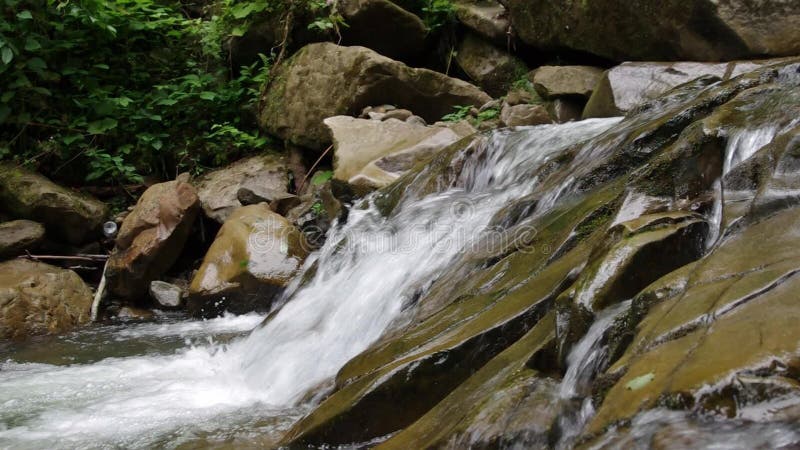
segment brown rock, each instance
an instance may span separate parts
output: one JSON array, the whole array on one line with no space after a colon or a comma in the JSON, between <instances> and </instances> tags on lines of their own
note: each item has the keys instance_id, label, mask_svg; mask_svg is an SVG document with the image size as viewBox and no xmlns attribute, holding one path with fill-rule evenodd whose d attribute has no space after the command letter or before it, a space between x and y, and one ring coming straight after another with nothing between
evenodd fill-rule
<instances>
[{"instance_id":1,"label":"brown rock","mask_svg":"<svg viewBox=\"0 0 800 450\"><path fill-rule=\"evenodd\" d=\"M21 259L0 263L0 339L20 339L30 336L65 332L90 321L90 310L92 302L92 292L76 273L42 263Z\"/></svg>"},{"instance_id":2,"label":"brown rock","mask_svg":"<svg viewBox=\"0 0 800 450\"><path fill-rule=\"evenodd\" d=\"M45 230L43 226L36 222L25 220L17 220L0 224L0 258L6 258L16 256L23 253L27 250L32 250L42 242L45 234Z\"/></svg>"},{"instance_id":3,"label":"brown rock","mask_svg":"<svg viewBox=\"0 0 800 450\"><path fill-rule=\"evenodd\" d=\"M118 235L115 249L108 262L106 274L108 290L111 294L128 300L138 300L146 298L150 283L160 277L172 266L179 256L187 239L200 205L196 190L188 181L188 176L180 176L177 180L153 185L145 191L132 212L125 218Z\"/></svg>"},{"instance_id":4,"label":"brown rock","mask_svg":"<svg viewBox=\"0 0 800 450\"><path fill-rule=\"evenodd\" d=\"M509 127L538 125L552 123L553 121L550 116L545 107L541 105L535 105L521 104L513 106L505 105L501 111L501 119L502 123Z\"/></svg>"}]
</instances>

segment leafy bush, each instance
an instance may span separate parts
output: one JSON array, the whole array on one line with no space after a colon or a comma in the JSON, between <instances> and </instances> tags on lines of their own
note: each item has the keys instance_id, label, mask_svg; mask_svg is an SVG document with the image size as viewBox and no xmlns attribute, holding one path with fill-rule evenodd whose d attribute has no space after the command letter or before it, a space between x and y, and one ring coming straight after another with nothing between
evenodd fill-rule
<instances>
[{"instance_id":1,"label":"leafy bush","mask_svg":"<svg viewBox=\"0 0 800 450\"><path fill-rule=\"evenodd\" d=\"M136 0L0 0L0 71L0 157L35 166L48 175L73 181L120 182L140 181L142 174L170 177L180 170L198 171L263 147L268 140L260 135L246 108L257 103L259 88L268 75L269 57L243 70L233 79L220 50L220 41L211 44L208 33L211 22L185 16L178 1ZM268 8L267 0L234 3L228 0L232 16Z\"/></svg>"}]
</instances>

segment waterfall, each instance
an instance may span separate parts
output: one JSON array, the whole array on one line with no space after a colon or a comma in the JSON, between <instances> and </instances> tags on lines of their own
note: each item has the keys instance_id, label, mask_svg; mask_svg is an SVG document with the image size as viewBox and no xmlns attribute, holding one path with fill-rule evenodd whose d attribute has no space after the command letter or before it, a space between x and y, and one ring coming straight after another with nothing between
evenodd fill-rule
<instances>
[{"instance_id":1,"label":"waterfall","mask_svg":"<svg viewBox=\"0 0 800 450\"><path fill-rule=\"evenodd\" d=\"M280 310L244 338L226 344L195 339L182 348L113 357L89 363L60 366L9 361L0 364L0 425L0 447L33 448L60 446L75 447L119 446L124 447L174 446L193 436L205 436L219 430L254 429L253 422L271 417L283 418L257 431L262 434L280 429L302 414L347 361L362 352L402 318L404 307L459 255L478 242L497 212L514 200L529 194L538 186L531 174L566 148L601 134L621 120L612 118L500 131L479 137L471 144L481 149L464 162L456 187L418 198L410 191L387 218L383 216L368 197L364 206L352 208L347 223L333 226L322 249L310 257L303 268L310 271L305 282L289 290ZM155 330L143 329L141 336L155 336ZM237 318L217 319L221 327ZM109 339L121 339L117 329Z\"/></svg>"},{"instance_id":2,"label":"waterfall","mask_svg":"<svg viewBox=\"0 0 800 450\"><path fill-rule=\"evenodd\" d=\"M566 402L575 402L577 407L572 410L566 411L559 420L559 428L562 434L557 448L570 448L575 437L577 437L594 414L595 410L590 396L591 388L590 383L597 374L609 364L607 349L604 339L616 319L630 307L631 301L627 300L600 312L587 332L573 348L567 358L567 371L562 380L559 390L559 396Z\"/></svg>"}]
</instances>

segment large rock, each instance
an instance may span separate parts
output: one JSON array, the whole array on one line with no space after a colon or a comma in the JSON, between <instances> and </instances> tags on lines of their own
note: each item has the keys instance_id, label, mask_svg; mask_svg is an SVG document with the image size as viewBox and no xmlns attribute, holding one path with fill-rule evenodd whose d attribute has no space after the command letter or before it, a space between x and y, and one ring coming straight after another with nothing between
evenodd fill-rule
<instances>
[{"instance_id":1,"label":"large rock","mask_svg":"<svg viewBox=\"0 0 800 450\"><path fill-rule=\"evenodd\" d=\"M529 77L539 95L546 99L562 97L582 97L588 99L591 95L597 83L603 74L603 70L599 68L590 66L542 66L530 73Z\"/></svg>"},{"instance_id":2,"label":"large rock","mask_svg":"<svg viewBox=\"0 0 800 450\"><path fill-rule=\"evenodd\" d=\"M93 298L92 292L76 273L42 263L21 259L0 263L0 339L21 339L28 336L66 332L90 321L90 311Z\"/></svg>"},{"instance_id":3,"label":"large rock","mask_svg":"<svg viewBox=\"0 0 800 450\"><path fill-rule=\"evenodd\" d=\"M153 185L144 192L133 210L124 220L116 240L116 247L111 255L107 265L106 275L108 290L113 295L127 300L142 301L146 298L150 283L165 273L179 257L199 210L199 201L195 189L188 181L188 175L181 175L177 180Z\"/></svg>"},{"instance_id":4,"label":"large rock","mask_svg":"<svg viewBox=\"0 0 800 450\"><path fill-rule=\"evenodd\" d=\"M521 40L535 47L543 49L557 50L566 48L590 53L615 60L683 60L716 61L767 55L782 56L800 54L800 7L795 0L778 0L767 2L750 2L743 0L699 0L687 3L681 0L647 0L636 2L617 0L601 0L566 2L554 2L547 0L509 0L508 5L512 23Z\"/></svg>"},{"instance_id":5,"label":"large rock","mask_svg":"<svg viewBox=\"0 0 800 450\"><path fill-rule=\"evenodd\" d=\"M56 238L62 239L72 244L80 244L99 233L100 226L108 215L108 209L106 205L92 197L69 190L36 173L3 163L0 167L0 203L3 209L16 217L37 221L45 225L49 234Z\"/></svg>"},{"instance_id":6,"label":"large rock","mask_svg":"<svg viewBox=\"0 0 800 450\"><path fill-rule=\"evenodd\" d=\"M524 62L478 37L474 34L468 33L457 46L455 60L459 66L469 77L474 82L493 96L500 96L507 92L510 86L527 72L527 68Z\"/></svg>"},{"instance_id":7,"label":"large rock","mask_svg":"<svg viewBox=\"0 0 800 450\"><path fill-rule=\"evenodd\" d=\"M461 105L481 106L492 98L471 84L425 69L414 69L363 47L344 47L329 43L307 45L283 65L263 95L263 108L260 113L260 124L267 131L291 143L320 151L332 141L322 121L326 118L337 115L358 115L363 108L371 105L390 104L413 111L431 123L452 111L454 106Z\"/></svg>"},{"instance_id":8,"label":"large rock","mask_svg":"<svg viewBox=\"0 0 800 450\"><path fill-rule=\"evenodd\" d=\"M9 222L0 223L0 258L6 258L16 256L39 245L44 240L45 232L44 227L39 223L27 220L17 220Z\"/></svg>"},{"instance_id":9,"label":"large rock","mask_svg":"<svg viewBox=\"0 0 800 450\"><path fill-rule=\"evenodd\" d=\"M584 111L583 118L600 117L610 117L622 115L649 100L653 99L678 86L704 76L714 76L725 80L753 70L771 61L749 61L718 64L689 62L670 63L652 62L627 62L606 71L600 80Z\"/></svg>"},{"instance_id":10,"label":"large rock","mask_svg":"<svg viewBox=\"0 0 800 450\"><path fill-rule=\"evenodd\" d=\"M264 154L250 157L240 160L224 168L216 170L204 175L196 182L197 190L201 205L206 216L220 223L225 222L231 212L242 206L238 196L240 189L246 189L255 194L271 196L285 195L288 191L288 170L282 157L270 154Z\"/></svg>"},{"instance_id":11,"label":"large rock","mask_svg":"<svg viewBox=\"0 0 800 450\"><path fill-rule=\"evenodd\" d=\"M427 28L420 18L387 0L340 0L338 4L338 10L344 19L347 25L341 29L343 43L347 45L362 45L390 58L407 61L417 56L425 49L425 41L427 34ZM381 29L375 28L378 23Z\"/></svg>"},{"instance_id":12,"label":"large rock","mask_svg":"<svg viewBox=\"0 0 800 450\"><path fill-rule=\"evenodd\" d=\"M352 184L375 188L388 185L419 161L428 157L459 139L458 135L448 128L423 126L394 119L380 121L357 119L347 116L338 116L325 119L324 123L331 131L334 142L334 177Z\"/></svg>"},{"instance_id":13,"label":"large rock","mask_svg":"<svg viewBox=\"0 0 800 450\"><path fill-rule=\"evenodd\" d=\"M466 27L490 41L496 44L504 46L508 45L509 39L510 22L508 16L504 7L498 2L490 0L460 0L454 3L456 16L458 20Z\"/></svg>"},{"instance_id":14,"label":"large rock","mask_svg":"<svg viewBox=\"0 0 800 450\"><path fill-rule=\"evenodd\" d=\"M188 308L190 313L196 316L212 317L227 311L238 313L268 310L272 301L291 280L307 255L308 251L301 232L281 216L271 211L268 205L262 204L240 207L231 214L220 230L193 279L189 289Z\"/></svg>"}]
</instances>

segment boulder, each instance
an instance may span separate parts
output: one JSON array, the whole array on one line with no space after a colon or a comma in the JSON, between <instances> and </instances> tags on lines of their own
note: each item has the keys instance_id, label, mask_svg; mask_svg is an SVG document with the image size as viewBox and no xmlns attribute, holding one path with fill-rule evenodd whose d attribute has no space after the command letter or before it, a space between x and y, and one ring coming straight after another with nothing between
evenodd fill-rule
<instances>
[{"instance_id":1,"label":"boulder","mask_svg":"<svg viewBox=\"0 0 800 450\"><path fill-rule=\"evenodd\" d=\"M547 100L560 97L580 97L588 99L603 74L603 69L590 66L542 66L531 72L528 76L538 94Z\"/></svg>"},{"instance_id":2,"label":"boulder","mask_svg":"<svg viewBox=\"0 0 800 450\"><path fill-rule=\"evenodd\" d=\"M570 98L556 98L546 104L547 109L553 119L558 123L563 123L571 121L581 120L583 111L585 105L585 101L578 100Z\"/></svg>"},{"instance_id":3,"label":"boulder","mask_svg":"<svg viewBox=\"0 0 800 450\"><path fill-rule=\"evenodd\" d=\"M606 71L602 76L583 113L583 118L602 117L610 117L622 115L649 100L653 99L678 86L704 76L713 76L726 80L769 63L769 61L752 61L748 62L735 62L719 64L688 62L671 63L653 62L627 62Z\"/></svg>"},{"instance_id":4,"label":"boulder","mask_svg":"<svg viewBox=\"0 0 800 450\"><path fill-rule=\"evenodd\" d=\"M553 122L547 110L543 105L533 104L521 104L513 106L506 104L502 108L500 117L503 124L510 127L521 126L528 126L546 124Z\"/></svg>"},{"instance_id":5,"label":"boulder","mask_svg":"<svg viewBox=\"0 0 800 450\"><path fill-rule=\"evenodd\" d=\"M91 320L90 311L93 298L92 291L75 272L23 259L17 259L0 263L0 339L22 339L29 336L66 332Z\"/></svg>"},{"instance_id":6,"label":"boulder","mask_svg":"<svg viewBox=\"0 0 800 450\"><path fill-rule=\"evenodd\" d=\"M469 33L464 37L456 48L455 60L458 65L467 75L470 79L493 96L503 95L514 82L527 72L527 68L524 62L473 34Z\"/></svg>"},{"instance_id":7,"label":"boulder","mask_svg":"<svg viewBox=\"0 0 800 450\"><path fill-rule=\"evenodd\" d=\"M479 106L492 99L488 95L473 85L427 69L414 69L363 47L344 47L329 43L319 43L306 46L282 65L263 95L263 108L260 112L260 125L270 133L294 144L321 151L332 141L322 119L338 115L358 115L365 106L389 103L413 111L431 123L452 111L454 106L463 105Z\"/></svg>"},{"instance_id":8,"label":"boulder","mask_svg":"<svg viewBox=\"0 0 800 450\"><path fill-rule=\"evenodd\" d=\"M282 196L288 192L289 179L288 170L282 157L270 154L263 154L242 159L224 168L216 170L204 175L196 182L198 195L205 215L219 223L223 223L232 211L242 206L239 196L240 189L244 189L269 201Z\"/></svg>"},{"instance_id":9,"label":"boulder","mask_svg":"<svg viewBox=\"0 0 800 450\"><path fill-rule=\"evenodd\" d=\"M71 244L81 244L95 236L99 236L100 226L109 214L107 206L93 197L75 192L60 186L35 172L3 163L0 167L0 203L7 212L16 217L33 220L44 224L50 236L64 240Z\"/></svg>"},{"instance_id":10,"label":"boulder","mask_svg":"<svg viewBox=\"0 0 800 450\"><path fill-rule=\"evenodd\" d=\"M138 301L144 299L147 294L150 283L165 273L179 257L188 237L198 212L200 203L195 189L188 181L188 175L184 174L173 181L153 185L143 193L132 212L124 219L116 240L116 246L107 263L106 276L108 291L113 295L127 300Z\"/></svg>"},{"instance_id":11,"label":"boulder","mask_svg":"<svg viewBox=\"0 0 800 450\"><path fill-rule=\"evenodd\" d=\"M473 32L490 41L498 45L507 46L509 41L509 37L510 23L505 8L498 2L490 0L459 0L454 3L456 16L457 20Z\"/></svg>"},{"instance_id":12,"label":"boulder","mask_svg":"<svg viewBox=\"0 0 800 450\"><path fill-rule=\"evenodd\" d=\"M158 305L165 308L177 308L181 306L183 298L183 290L178 286L162 281L152 281L149 288L149 292L153 300L155 300Z\"/></svg>"},{"instance_id":13,"label":"boulder","mask_svg":"<svg viewBox=\"0 0 800 450\"><path fill-rule=\"evenodd\" d=\"M290 281L308 254L308 250L301 232L286 219L270 210L269 206L263 203L239 208L232 212L218 233L190 285L187 306L190 313L195 316L212 317L227 311L235 313L245 313L253 311L268 311L272 301Z\"/></svg>"},{"instance_id":14,"label":"boulder","mask_svg":"<svg viewBox=\"0 0 800 450\"><path fill-rule=\"evenodd\" d=\"M459 136L448 128L428 127L393 119L382 121L375 121L344 116L336 116L324 120L325 125L330 129L334 142L334 177L352 184L376 188L388 185L419 161L431 156L435 152L459 140Z\"/></svg>"},{"instance_id":15,"label":"boulder","mask_svg":"<svg viewBox=\"0 0 800 450\"><path fill-rule=\"evenodd\" d=\"M345 45L360 45L371 49L390 58L407 61L411 60L420 54L425 48L425 40L427 36L427 28L420 18L387 0L339 0L338 5L338 11L344 19L347 25L341 29L342 41ZM376 24L380 24L381 30L376 30Z\"/></svg>"},{"instance_id":16,"label":"boulder","mask_svg":"<svg viewBox=\"0 0 800 450\"><path fill-rule=\"evenodd\" d=\"M0 223L0 258L7 258L16 256L23 253L27 250L31 250L35 248L44 240L45 230L43 226L39 223L27 220L18 220L2 223Z\"/></svg>"},{"instance_id":17,"label":"boulder","mask_svg":"<svg viewBox=\"0 0 800 450\"><path fill-rule=\"evenodd\" d=\"M567 2L554 2L547 0L509 0L507 4L514 29L522 41L537 48L548 50L571 49L590 53L614 60L678 60L721 61L765 55L782 56L800 54L800 6L794 0L783 0L755 3L743 0L700 0L688 3L680 0L627 2L619 0L602 0Z\"/></svg>"}]
</instances>

